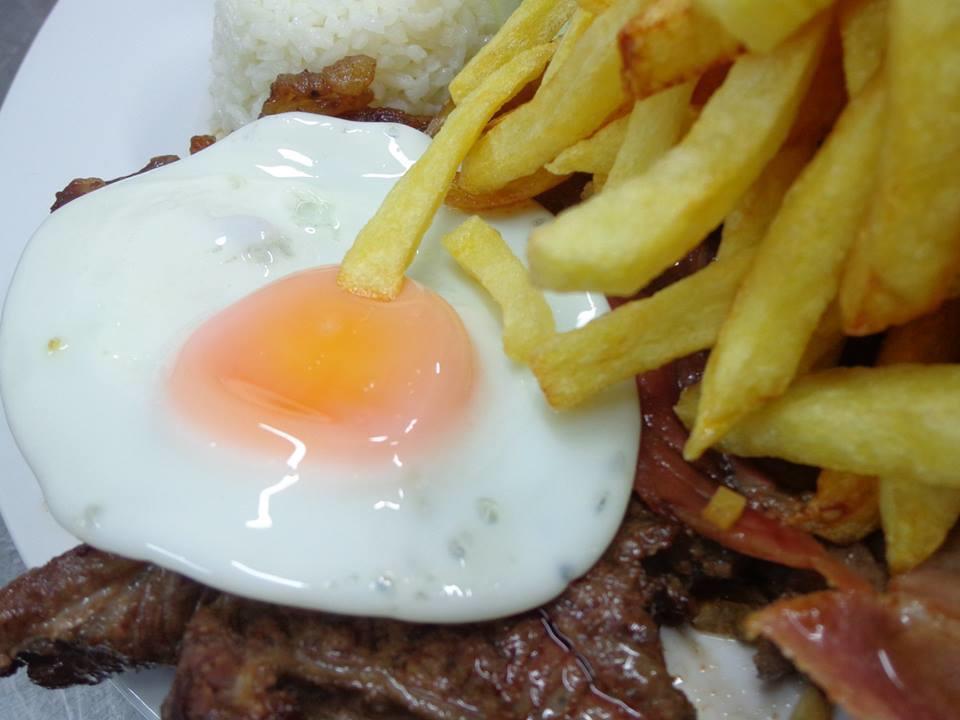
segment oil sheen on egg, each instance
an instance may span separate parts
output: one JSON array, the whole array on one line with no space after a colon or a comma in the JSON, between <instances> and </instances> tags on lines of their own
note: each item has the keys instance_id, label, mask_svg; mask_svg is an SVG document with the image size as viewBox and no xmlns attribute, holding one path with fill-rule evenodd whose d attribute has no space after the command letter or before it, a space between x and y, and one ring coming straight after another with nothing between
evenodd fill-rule
<instances>
[{"instance_id":1,"label":"oil sheen on egg","mask_svg":"<svg viewBox=\"0 0 960 720\"><path fill-rule=\"evenodd\" d=\"M503 355L498 310L445 253L438 241L465 217L442 208L412 267L402 296L388 306L344 294L335 287L335 266L395 182L425 149L430 139L406 126L355 123L297 114L262 119L191 158L82 197L53 214L27 245L7 298L0 330L0 389L11 427L58 523L93 546L168 567L216 588L267 601L335 612L438 623L490 619L535 607L555 596L596 561L616 532L631 490L640 425L635 389L628 383L583 410L561 414L549 410L530 372ZM583 293L548 296L560 330L576 327L609 308L601 296ZM490 219L521 258L529 230L550 216L534 207Z\"/></svg>"}]
</instances>

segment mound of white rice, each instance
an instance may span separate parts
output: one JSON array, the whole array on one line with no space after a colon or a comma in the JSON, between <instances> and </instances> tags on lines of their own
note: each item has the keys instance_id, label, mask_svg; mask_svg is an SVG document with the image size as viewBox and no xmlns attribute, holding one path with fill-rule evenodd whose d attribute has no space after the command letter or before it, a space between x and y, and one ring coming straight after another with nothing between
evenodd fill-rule
<instances>
[{"instance_id":1,"label":"mound of white rice","mask_svg":"<svg viewBox=\"0 0 960 720\"><path fill-rule=\"evenodd\" d=\"M378 61L373 89L377 105L388 105L412 113L435 114L446 100L446 86L460 68L499 27L520 0L217 0L213 44L213 97L217 132L229 132L256 118L277 74L320 69L348 55L365 54Z\"/></svg>"}]
</instances>

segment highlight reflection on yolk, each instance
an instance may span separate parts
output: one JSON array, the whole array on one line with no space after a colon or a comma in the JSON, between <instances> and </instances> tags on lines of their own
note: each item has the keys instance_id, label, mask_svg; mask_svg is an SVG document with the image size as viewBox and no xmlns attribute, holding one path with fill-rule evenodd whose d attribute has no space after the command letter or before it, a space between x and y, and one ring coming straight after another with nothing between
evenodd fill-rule
<instances>
[{"instance_id":1,"label":"highlight reflection on yolk","mask_svg":"<svg viewBox=\"0 0 960 720\"><path fill-rule=\"evenodd\" d=\"M308 454L354 462L414 451L439 433L454 426L472 395L475 353L457 313L439 296L409 280L397 300L387 303L365 299L341 290L336 283L337 267L322 267L283 278L235 303L206 322L186 341L173 371L170 388L174 406L221 442L286 455L290 446L276 431L295 437L305 445Z\"/></svg>"}]
</instances>

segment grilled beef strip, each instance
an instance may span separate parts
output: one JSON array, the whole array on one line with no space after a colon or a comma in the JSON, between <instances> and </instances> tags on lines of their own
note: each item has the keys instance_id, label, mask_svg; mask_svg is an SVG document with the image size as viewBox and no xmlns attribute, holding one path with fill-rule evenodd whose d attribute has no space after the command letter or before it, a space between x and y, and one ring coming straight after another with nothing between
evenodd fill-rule
<instances>
[{"instance_id":1,"label":"grilled beef strip","mask_svg":"<svg viewBox=\"0 0 960 720\"><path fill-rule=\"evenodd\" d=\"M666 579L649 574L644 561L689 538L676 524L654 517L638 502L633 502L617 539L598 564L557 599L540 610L499 621L455 626L421 625L380 619L352 618L280 608L223 596L198 611L187 629L174 686L164 708L165 720L196 720L215 717L249 720L299 718L302 710L297 688L308 686L357 693L367 703L432 720L455 718L648 718L652 720L681 720L695 717L687 698L674 688L664 663L657 625L645 609L664 596ZM696 579L691 575L681 581L689 586Z\"/></svg>"},{"instance_id":2,"label":"grilled beef strip","mask_svg":"<svg viewBox=\"0 0 960 720\"><path fill-rule=\"evenodd\" d=\"M0 676L10 675L24 664L33 682L51 689L76 684L94 684L122 669L152 664L175 664L180 642L188 623L205 591L203 587L176 574L157 567L107 554L81 545L40 568L27 573L0 590Z\"/></svg>"}]
</instances>

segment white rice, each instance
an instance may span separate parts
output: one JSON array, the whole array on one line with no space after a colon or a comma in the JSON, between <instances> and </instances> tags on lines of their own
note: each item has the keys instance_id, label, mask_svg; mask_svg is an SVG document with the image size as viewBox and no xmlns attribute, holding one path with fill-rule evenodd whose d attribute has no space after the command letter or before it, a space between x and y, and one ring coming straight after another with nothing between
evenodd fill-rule
<instances>
[{"instance_id":1,"label":"white rice","mask_svg":"<svg viewBox=\"0 0 960 720\"><path fill-rule=\"evenodd\" d=\"M446 87L455 74L518 5L520 0L216 0L212 62L214 78L212 89L215 112L214 124L219 133L229 132L256 118L277 74L320 69L348 55L365 54L378 61L374 84L375 105L387 105L412 113L435 114L447 98Z\"/></svg>"}]
</instances>

